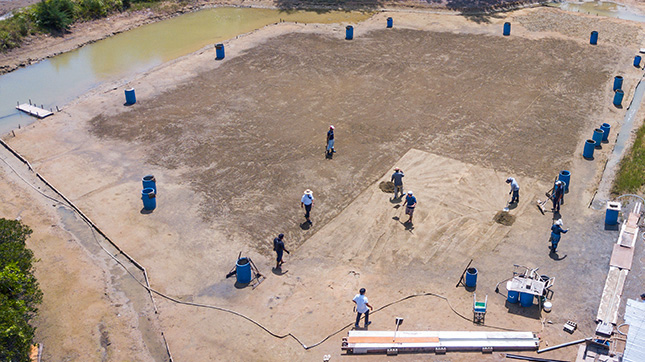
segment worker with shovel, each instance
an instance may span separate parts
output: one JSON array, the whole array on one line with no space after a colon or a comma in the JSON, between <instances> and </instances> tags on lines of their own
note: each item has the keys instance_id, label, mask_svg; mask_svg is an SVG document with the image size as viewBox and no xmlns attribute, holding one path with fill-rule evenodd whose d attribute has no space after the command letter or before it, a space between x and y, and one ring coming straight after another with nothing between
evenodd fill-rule
<instances>
[{"instance_id":1,"label":"worker with shovel","mask_svg":"<svg viewBox=\"0 0 645 362\"><path fill-rule=\"evenodd\" d=\"M404 196L402 179L404 176L403 172L400 168L396 167L394 170L395 172L391 175L391 180L394 184L394 199L399 199L397 198ZM398 197L399 193L400 191L400 197L399 195Z\"/></svg>"},{"instance_id":2,"label":"worker with shovel","mask_svg":"<svg viewBox=\"0 0 645 362\"><path fill-rule=\"evenodd\" d=\"M553 207L552 211L554 212L558 212L560 211L560 207L564 200L563 199L565 190L565 186L563 181L559 180L555 182L554 187L552 198L553 203Z\"/></svg>"},{"instance_id":3,"label":"worker with shovel","mask_svg":"<svg viewBox=\"0 0 645 362\"><path fill-rule=\"evenodd\" d=\"M551 244L550 248L552 253L555 253L559 242L561 238L561 234L563 233L567 233L569 230L562 227L563 224L562 219L559 219L552 225L551 230L551 236L550 238Z\"/></svg>"},{"instance_id":4,"label":"worker with shovel","mask_svg":"<svg viewBox=\"0 0 645 362\"><path fill-rule=\"evenodd\" d=\"M512 198L509 204L519 203L519 185L517 181L513 177L509 177L506 179L506 183L510 184L511 189L508 194L512 194Z\"/></svg>"}]
</instances>

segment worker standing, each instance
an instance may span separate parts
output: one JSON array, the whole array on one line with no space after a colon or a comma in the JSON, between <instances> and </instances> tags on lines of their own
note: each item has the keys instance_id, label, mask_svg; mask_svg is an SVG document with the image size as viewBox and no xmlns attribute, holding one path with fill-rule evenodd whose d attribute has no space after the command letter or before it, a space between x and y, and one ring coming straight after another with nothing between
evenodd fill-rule
<instances>
[{"instance_id":1,"label":"worker standing","mask_svg":"<svg viewBox=\"0 0 645 362\"><path fill-rule=\"evenodd\" d=\"M370 310L373 310L373 307L369 304L368 299L365 295L366 291L366 288L361 288L358 294L352 299L355 304L355 308L357 313L355 324L355 328L359 328L359 322L361 318L362 314L365 314L365 322L364 327L367 328L367 326L371 324L369 320L369 314Z\"/></svg>"},{"instance_id":2,"label":"worker standing","mask_svg":"<svg viewBox=\"0 0 645 362\"><path fill-rule=\"evenodd\" d=\"M398 199L396 198L401 197L404 195L403 188L402 178L404 177L404 172L398 167L394 169L395 172L391 175L391 180L394 184L394 199ZM398 195L400 191L400 196L398 196Z\"/></svg>"},{"instance_id":3,"label":"worker standing","mask_svg":"<svg viewBox=\"0 0 645 362\"><path fill-rule=\"evenodd\" d=\"M408 205L407 206L405 211L406 215L409 215L409 219L405 222L405 224L412 223L413 214L416 206L417 204L417 200L415 196L413 195L413 191L409 190L407 194L406 199L403 205L404 206Z\"/></svg>"},{"instance_id":4,"label":"worker standing","mask_svg":"<svg viewBox=\"0 0 645 362\"><path fill-rule=\"evenodd\" d=\"M277 255L276 260L276 269L279 269L284 262L283 261L283 252L290 253L286 248L284 244L284 234L280 233L274 240L274 245L273 250L275 251Z\"/></svg>"},{"instance_id":5,"label":"worker standing","mask_svg":"<svg viewBox=\"0 0 645 362\"><path fill-rule=\"evenodd\" d=\"M313 206L314 200L313 193L310 189L306 189L308 190L305 190L303 195L301 199L301 208L305 208L305 214L306 222L310 224L311 225L312 223L310 219L310 216L311 210Z\"/></svg>"},{"instance_id":6,"label":"worker standing","mask_svg":"<svg viewBox=\"0 0 645 362\"><path fill-rule=\"evenodd\" d=\"M557 180L554 185L554 189L552 197L553 205L552 211L556 212L560 212L560 207L563 202L564 193L565 189L565 186L563 181Z\"/></svg>"},{"instance_id":7,"label":"worker standing","mask_svg":"<svg viewBox=\"0 0 645 362\"><path fill-rule=\"evenodd\" d=\"M334 147L335 140L334 139L334 131L335 127L331 124L327 133L327 138L326 155L331 158L335 152Z\"/></svg>"},{"instance_id":8,"label":"worker standing","mask_svg":"<svg viewBox=\"0 0 645 362\"><path fill-rule=\"evenodd\" d=\"M562 219L559 219L552 225L551 230L551 236L550 240L551 242L551 246L550 248L552 253L555 253L559 242L561 238L561 234L566 233L570 230L566 229L565 230L562 226L563 224Z\"/></svg>"},{"instance_id":9,"label":"worker standing","mask_svg":"<svg viewBox=\"0 0 645 362\"><path fill-rule=\"evenodd\" d=\"M520 188L518 182L513 177L509 177L506 179L506 183L510 184L511 188L511 189L508 194L512 194L512 198L509 204L518 203L519 203L519 190Z\"/></svg>"}]
</instances>

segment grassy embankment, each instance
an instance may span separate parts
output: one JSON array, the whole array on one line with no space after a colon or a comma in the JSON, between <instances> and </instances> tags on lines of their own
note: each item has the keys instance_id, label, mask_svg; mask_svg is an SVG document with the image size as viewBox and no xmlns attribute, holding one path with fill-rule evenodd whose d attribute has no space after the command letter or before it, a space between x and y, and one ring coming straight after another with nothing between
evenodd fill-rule
<instances>
[{"instance_id":1,"label":"grassy embankment","mask_svg":"<svg viewBox=\"0 0 645 362\"><path fill-rule=\"evenodd\" d=\"M643 190L642 189L645 184L645 125L643 125L637 132L634 143L629 153L625 155L621 163L612 188L612 192L615 194L636 193Z\"/></svg>"}]
</instances>

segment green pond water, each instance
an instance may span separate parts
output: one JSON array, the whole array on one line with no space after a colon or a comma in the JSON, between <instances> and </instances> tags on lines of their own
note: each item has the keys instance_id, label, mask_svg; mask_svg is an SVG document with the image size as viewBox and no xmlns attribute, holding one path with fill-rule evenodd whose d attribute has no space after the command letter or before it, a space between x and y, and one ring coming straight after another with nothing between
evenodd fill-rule
<instances>
[{"instance_id":1,"label":"green pond water","mask_svg":"<svg viewBox=\"0 0 645 362\"><path fill-rule=\"evenodd\" d=\"M23 103L31 101L48 109L62 106L103 82L131 76L205 47L280 21L304 23L347 23L354 24L370 17L373 13L336 11L321 12L309 11L285 11L272 9L230 8L219 7L186 14L170 19L143 26L114 36L7 74L0 76L0 133L5 133L18 126L34 122L33 118L15 110L17 100Z\"/></svg>"}]
</instances>

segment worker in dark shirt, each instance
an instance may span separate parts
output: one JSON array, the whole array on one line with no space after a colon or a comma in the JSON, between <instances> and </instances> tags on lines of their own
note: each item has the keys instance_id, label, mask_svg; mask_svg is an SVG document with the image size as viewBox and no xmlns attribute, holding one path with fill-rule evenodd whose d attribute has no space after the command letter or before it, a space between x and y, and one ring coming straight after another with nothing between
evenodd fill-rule
<instances>
[{"instance_id":1,"label":"worker in dark shirt","mask_svg":"<svg viewBox=\"0 0 645 362\"><path fill-rule=\"evenodd\" d=\"M554 187L553 196L552 194L553 207L552 211L556 212L560 212L560 207L563 201L564 194L565 188L564 182L559 180L555 182Z\"/></svg>"},{"instance_id":2,"label":"worker in dark shirt","mask_svg":"<svg viewBox=\"0 0 645 362\"><path fill-rule=\"evenodd\" d=\"M282 259L283 257L283 252L287 252L288 254L290 253L285 247L283 239L284 238L284 234L280 233L274 240L274 246L273 250L276 251L277 256L276 261L276 269L280 268L280 266L284 263Z\"/></svg>"},{"instance_id":3,"label":"worker in dark shirt","mask_svg":"<svg viewBox=\"0 0 645 362\"><path fill-rule=\"evenodd\" d=\"M550 248L552 253L555 253L559 242L561 238L561 234L566 233L570 230L566 229L563 229L562 225L563 225L562 219L559 219L552 225L551 230L551 236L550 240L552 244Z\"/></svg>"},{"instance_id":4,"label":"worker in dark shirt","mask_svg":"<svg viewBox=\"0 0 645 362\"><path fill-rule=\"evenodd\" d=\"M327 145L326 150L327 156L331 156L334 152L335 154L334 145L335 141L334 140L334 129L335 129L333 125L331 125L328 132L327 133Z\"/></svg>"},{"instance_id":5,"label":"worker in dark shirt","mask_svg":"<svg viewBox=\"0 0 645 362\"><path fill-rule=\"evenodd\" d=\"M395 172L391 175L391 180L394 184L394 199L396 199L404 196L402 179L404 176L403 171L399 168L398 167L394 169ZM399 197L399 193L400 191L400 195Z\"/></svg>"}]
</instances>

